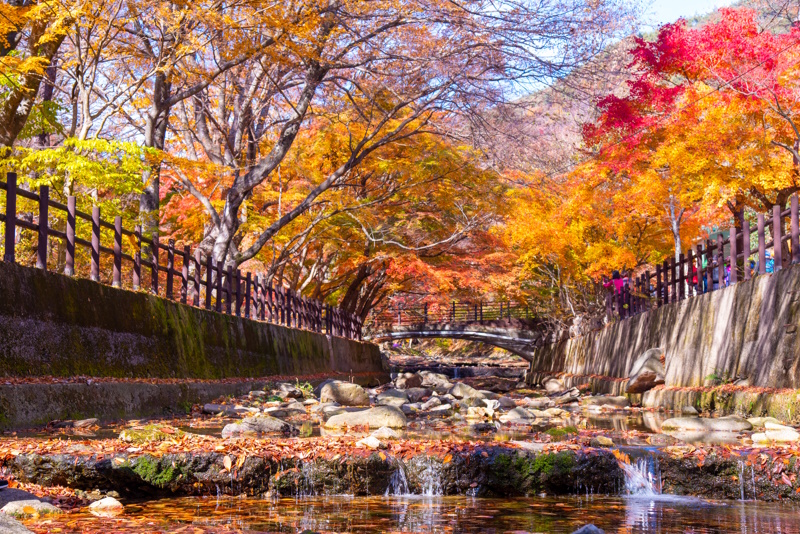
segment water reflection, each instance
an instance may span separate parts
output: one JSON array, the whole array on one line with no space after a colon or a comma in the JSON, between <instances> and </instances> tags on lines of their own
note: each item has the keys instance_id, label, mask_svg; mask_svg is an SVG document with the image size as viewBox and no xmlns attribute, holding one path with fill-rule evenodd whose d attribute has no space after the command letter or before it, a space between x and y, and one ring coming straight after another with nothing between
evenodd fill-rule
<instances>
[{"instance_id":1,"label":"water reflection","mask_svg":"<svg viewBox=\"0 0 800 534\"><path fill-rule=\"evenodd\" d=\"M800 534L800 508L788 505L747 502L712 502L691 498L652 495L623 498L601 497L482 499L466 497L317 497L273 500L241 499L186 498L156 501L127 506L125 515L115 519L104 519L81 513L32 522L28 526L37 532L100 533L157 532L258 532L293 533L305 531L370 533L389 532L420 532L499 533L511 531L526 532L569 533L587 523L593 523L609 533L627 534L640 533L685 533L706 534L726 532L745 534Z\"/></svg>"}]
</instances>

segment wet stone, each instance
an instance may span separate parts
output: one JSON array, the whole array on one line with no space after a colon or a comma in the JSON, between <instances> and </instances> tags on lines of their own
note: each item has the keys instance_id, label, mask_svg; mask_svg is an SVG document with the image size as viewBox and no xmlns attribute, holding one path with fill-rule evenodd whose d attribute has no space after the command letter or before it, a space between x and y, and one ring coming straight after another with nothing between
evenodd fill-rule
<instances>
[{"instance_id":1,"label":"wet stone","mask_svg":"<svg viewBox=\"0 0 800 534\"><path fill-rule=\"evenodd\" d=\"M335 402L344 406L366 406L370 404L369 397L365 389L357 384L339 381L331 381L322 386L319 397L321 402Z\"/></svg>"},{"instance_id":2,"label":"wet stone","mask_svg":"<svg viewBox=\"0 0 800 534\"><path fill-rule=\"evenodd\" d=\"M405 414L400 410L394 407L388 406L380 406L372 408L358 411L341 413L329 418L324 425L331 428L338 428L364 426L371 428L389 427L392 428L405 428L407 425L407 420Z\"/></svg>"},{"instance_id":3,"label":"wet stone","mask_svg":"<svg viewBox=\"0 0 800 534\"><path fill-rule=\"evenodd\" d=\"M228 424L222 430L222 438L244 435L257 434L270 434L297 435L299 432L297 428L292 425L274 417L266 415L259 415L246 418L238 423Z\"/></svg>"},{"instance_id":4,"label":"wet stone","mask_svg":"<svg viewBox=\"0 0 800 534\"><path fill-rule=\"evenodd\" d=\"M26 499L28 500L13 501L8 503L0 509L0 513L3 513L13 517L31 517L58 514L63 513L60 509L47 502L42 501L35 499Z\"/></svg>"}]
</instances>

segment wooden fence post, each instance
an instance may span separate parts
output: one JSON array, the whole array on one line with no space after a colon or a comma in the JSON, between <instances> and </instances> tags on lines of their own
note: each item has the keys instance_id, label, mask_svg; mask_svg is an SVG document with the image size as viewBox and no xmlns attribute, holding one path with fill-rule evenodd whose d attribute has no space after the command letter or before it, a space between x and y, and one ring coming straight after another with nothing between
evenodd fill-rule
<instances>
[{"instance_id":1,"label":"wooden fence post","mask_svg":"<svg viewBox=\"0 0 800 534\"><path fill-rule=\"evenodd\" d=\"M64 274L68 276L74 276L75 245L76 223L76 196L68 196L67 201L66 241L65 265Z\"/></svg>"},{"instance_id":2,"label":"wooden fence post","mask_svg":"<svg viewBox=\"0 0 800 534\"><path fill-rule=\"evenodd\" d=\"M765 217L763 213L759 213L757 217L758 250L758 274L766 274L766 249L765 244L766 240L765 231Z\"/></svg>"},{"instance_id":3,"label":"wooden fence post","mask_svg":"<svg viewBox=\"0 0 800 534\"><path fill-rule=\"evenodd\" d=\"M252 285L251 272L248 271L246 275L246 280L245 303L245 317L249 319L251 316L251 295Z\"/></svg>"},{"instance_id":4,"label":"wooden fence post","mask_svg":"<svg viewBox=\"0 0 800 534\"><path fill-rule=\"evenodd\" d=\"M48 227L48 223L49 217L48 213L49 203L49 187L43 184L39 191L39 208L38 231L37 253L36 266L38 269L47 270Z\"/></svg>"},{"instance_id":5,"label":"wooden fence post","mask_svg":"<svg viewBox=\"0 0 800 534\"><path fill-rule=\"evenodd\" d=\"M670 259L669 270L670 268L670 279L671 283L670 292L671 293L670 297L669 302L677 302L678 300L677 296L678 280L678 272L676 268L676 261L674 255Z\"/></svg>"},{"instance_id":6,"label":"wooden fence post","mask_svg":"<svg viewBox=\"0 0 800 534\"><path fill-rule=\"evenodd\" d=\"M211 302L213 291L214 270L213 259L210 253L206 257L206 271L205 292L205 296L204 301L205 309L210 310L211 308Z\"/></svg>"},{"instance_id":7,"label":"wooden fence post","mask_svg":"<svg viewBox=\"0 0 800 534\"><path fill-rule=\"evenodd\" d=\"M216 269L216 275L217 279L216 284L217 289L216 298L216 311L222 313L223 309L222 307L223 301L223 262L217 262L215 259Z\"/></svg>"},{"instance_id":8,"label":"wooden fence post","mask_svg":"<svg viewBox=\"0 0 800 534\"><path fill-rule=\"evenodd\" d=\"M188 245L184 245L182 256L181 283L182 281L181 290L181 303L187 304L188 296L189 274L189 265L191 258L190 248Z\"/></svg>"},{"instance_id":9,"label":"wooden fence post","mask_svg":"<svg viewBox=\"0 0 800 534\"><path fill-rule=\"evenodd\" d=\"M686 278L687 298L691 298L694 294L696 273L694 253L693 249L689 247L686 254Z\"/></svg>"},{"instance_id":10,"label":"wooden fence post","mask_svg":"<svg viewBox=\"0 0 800 534\"><path fill-rule=\"evenodd\" d=\"M237 317L241 316L242 293L241 286L241 271L237 268L235 271L235 308L235 313Z\"/></svg>"},{"instance_id":11,"label":"wooden fence post","mask_svg":"<svg viewBox=\"0 0 800 534\"><path fill-rule=\"evenodd\" d=\"M796 192L791 198L790 208L791 226L790 225L791 233L791 255L792 259L790 263L795 264L800 263L800 225L798 219L798 195Z\"/></svg>"},{"instance_id":12,"label":"wooden fence post","mask_svg":"<svg viewBox=\"0 0 800 534\"><path fill-rule=\"evenodd\" d=\"M697 294L701 294L705 292L704 283L705 285L705 270L703 266L703 252L702 243L698 243L696 247L697 276Z\"/></svg>"},{"instance_id":13,"label":"wooden fence post","mask_svg":"<svg viewBox=\"0 0 800 534\"><path fill-rule=\"evenodd\" d=\"M151 252L151 284L152 292L156 295L158 295L159 287L159 279L158 281L159 273L159 239L157 231L154 231L152 235L152 244L153 244Z\"/></svg>"},{"instance_id":14,"label":"wooden fence post","mask_svg":"<svg viewBox=\"0 0 800 534\"><path fill-rule=\"evenodd\" d=\"M729 285L732 285L738 282L738 264L737 241L737 235L735 226L731 226L730 229L729 239L730 251L730 266Z\"/></svg>"},{"instance_id":15,"label":"wooden fence post","mask_svg":"<svg viewBox=\"0 0 800 534\"><path fill-rule=\"evenodd\" d=\"M168 239L167 262L166 270L167 272L166 289L166 297L169 299L173 299L173 282L174 260L174 247L175 243L173 239Z\"/></svg>"},{"instance_id":16,"label":"wooden fence post","mask_svg":"<svg viewBox=\"0 0 800 534\"><path fill-rule=\"evenodd\" d=\"M746 281L751 278L750 263L750 257L752 253L751 249L750 238L751 237L750 222L745 218L743 222L742 240L743 246L743 279Z\"/></svg>"},{"instance_id":17,"label":"wooden fence post","mask_svg":"<svg viewBox=\"0 0 800 534\"><path fill-rule=\"evenodd\" d=\"M196 247L194 254L194 261L195 267L193 279L193 306L200 307L200 300L201 284L202 280L201 276L202 266L202 258L200 249Z\"/></svg>"},{"instance_id":18,"label":"wooden fence post","mask_svg":"<svg viewBox=\"0 0 800 534\"><path fill-rule=\"evenodd\" d=\"M6 182L6 206L5 217L4 240L4 262L15 263L16 225L16 212L17 174L12 172L8 172Z\"/></svg>"},{"instance_id":19,"label":"wooden fence post","mask_svg":"<svg viewBox=\"0 0 800 534\"><path fill-rule=\"evenodd\" d=\"M92 224L91 247L91 268L90 279L93 281L99 281L100 241L100 207L94 206L92 210Z\"/></svg>"},{"instance_id":20,"label":"wooden fence post","mask_svg":"<svg viewBox=\"0 0 800 534\"><path fill-rule=\"evenodd\" d=\"M723 287L724 278L725 274L725 260L723 238L720 232L717 237L717 248L716 252L717 264L718 289Z\"/></svg>"},{"instance_id":21,"label":"wooden fence post","mask_svg":"<svg viewBox=\"0 0 800 534\"><path fill-rule=\"evenodd\" d=\"M232 301L233 296L234 272L232 264L227 267L226 302L226 306L225 310L228 315L232 315Z\"/></svg>"},{"instance_id":22,"label":"wooden fence post","mask_svg":"<svg viewBox=\"0 0 800 534\"><path fill-rule=\"evenodd\" d=\"M132 286L134 291L138 291L140 289L141 281L141 229L139 225L136 225L134 229L135 245Z\"/></svg>"},{"instance_id":23,"label":"wooden fence post","mask_svg":"<svg viewBox=\"0 0 800 534\"><path fill-rule=\"evenodd\" d=\"M773 207L773 251L774 267L773 272L777 273L780 269L782 265L782 228L781 213L782 207L777 205Z\"/></svg>"},{"instance_id":24,"label":"wooden fence post","mask_svg":"<svg viewBox=\"0 0 800 534\"><path fill-rule=\"evenodd\" d=\"M120 216L116 216L114 220L114 245L113 249L114 253L114 258L112 280L112 287L121 287L121 276L122 254L122 221Z\"/></svg>"},{"instance_id":25,"label":"wooden fence post","mask_svg":"<svg viewBox=\"0 0 800 534\"><path fill-rule=\"evenodd\" d=\"M686 277L685 267L686 263L684 254L680 253L679 257L678 266L679 273L678 280L678 300L681 301L685 299Z\"/></svg>"}]
</instances>

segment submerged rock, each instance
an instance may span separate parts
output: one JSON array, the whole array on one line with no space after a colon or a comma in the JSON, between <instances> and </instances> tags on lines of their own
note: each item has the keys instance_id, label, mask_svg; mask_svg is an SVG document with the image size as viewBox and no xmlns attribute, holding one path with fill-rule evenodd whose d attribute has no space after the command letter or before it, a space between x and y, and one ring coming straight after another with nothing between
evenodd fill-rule
<instances>
[{"instance_id":1,"label":"submerged rock","mask_svg":"<svg viewBox=\"0 0 800 534\"><path fill-rule=\"evenodd\" d=\"M654 387L665 383L665 369L664 364L661 359L664 354L664 350L660 348L655 348L646 351L633 363L629 377L626 393L642 393Z\"/></svg>"},{"instance_id":2,"label":"submerged rock","mask_svg":"<svg viewBox=\"0 0 800 534\"><path fill-rule=\"evenodd\" d=\"M250 434L273 434L296 435L300 432L296 427L284 421L268 415L259 415L246 418L239 422L226 425L222 430L222 437L225 438Z\"/></svg>"},{"instance_id":3,"label":"submerged rock","mask_svg":"<svg viewBox=\"0 0 800 534\"><path fill-rule=\"evenodd\" d=\"M134 444L140 444L164 441L171 439L180 438L185 432L167 425L152 424L144 426L125 429L119 434L119 440Z\"/></svg>"},{"instance_id":4,"label":"submerged rock","mask_svg":"<svg viewBox=\"0 0 800 534\"><path fill-rule=\"evenodd\" d=\"M357 384L339 381L331 381L323 385L320 391L320 402L335 402L341 405L348 406L365 406L370 405L369 396L364 388Z\"/></svg>"},{"instance_id":5,"label":"submerged rock","mask_svg":"<svg viewBox=\"0 0 800 534\"><path fill-rule=\"evenodd\" d=\"M398 439L401 437L400 434L391 428L384 426L373 432L371 435L379 439L385 440L392 439Z\"/></svg>"},{"instance_id":6,"label":"submerged rock","mask_svg":"<svg viewBox=\"0 0 800 534\"><path fill-rule=\"evenodd\" d=\"M372 408L358 411L341 413L333 416L326 421L325 426L332 428L338 428L364 426L371 428L389 427L390 428L405 428L407 425L407 420L405 414L397 408L390 406L379 406Z\"/></svg>"},{"instance_id":7,"label":"submerged rock","mask_svg":"<svg viewBox=\"0 0 800 534\"><path fill-rule=\"evenodd\" d=\"M28 499L26 500L12 501L8 503L0 509L0 513L3 513L13 517L32 517L63 513L60 509L47 502L42 501L35 499Z\"/></svg>"},{"instance_id":8,"label":"submerged rock","mask_svg":"<svg viewBox=\"0 0 800 534\"><path fill-rule=\"evenodd\" d=\"M719 418L681 417L669 419L663 422L661 426L662 430L667 431L712 432L739 432L751 430L753 426L746 420L737 416L727 416Z\"/></svg>"},{"instance_id":9,"label":"submerged rock","mask_svg":"<svg viewBox=\"0 0 800 534\"><path fill-rule=\"evenodd\" d=\"M588 524L576 530L571 534L605 534L605 531L599 528L592 524Z\"/></svg>"}]
</instances>

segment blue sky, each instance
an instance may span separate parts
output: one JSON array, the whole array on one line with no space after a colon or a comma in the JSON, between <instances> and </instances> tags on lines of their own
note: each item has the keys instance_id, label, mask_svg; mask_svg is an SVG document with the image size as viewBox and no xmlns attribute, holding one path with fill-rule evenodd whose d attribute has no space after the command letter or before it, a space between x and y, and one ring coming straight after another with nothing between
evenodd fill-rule
<instances>
[{"instance_id":1,"label":"blue sky","mask_svg":"<svg viewBox=\"0 0 800 534\"><path fill-rule=\"evenodd\" d=\"M681 17L689 18L697 14L704 14L710 12L716 8L731 5L732 0L654 0L649 10L647 18L657 25L672 22Z\"/></svg>"}]
</instances>

